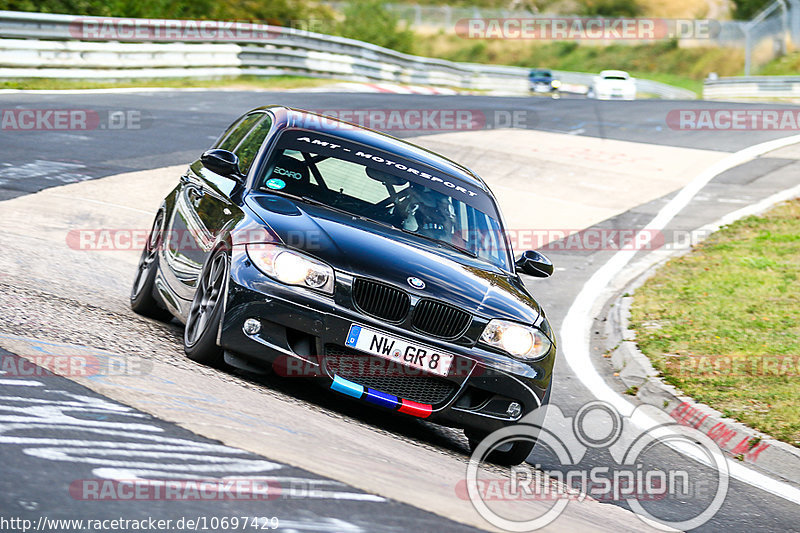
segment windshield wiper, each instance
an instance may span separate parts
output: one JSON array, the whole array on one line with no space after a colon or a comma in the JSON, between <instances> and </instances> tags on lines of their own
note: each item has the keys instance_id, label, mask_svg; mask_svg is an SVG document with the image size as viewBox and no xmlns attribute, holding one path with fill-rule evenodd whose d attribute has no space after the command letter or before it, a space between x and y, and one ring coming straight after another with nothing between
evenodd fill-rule
<instances>
[{"instance_id":1,"label":"windshield wiper","mask_svg":"<svg viewBox=\"0 0 800 533\"><path fill-rule=\"evenodd\" d=\"M392 226L406 233L417 236L438 244L446 246L456 251L473 258L479 258L478 254L468 249L459 246L449 242L445 241L432 237L410 230L404 228L400 228Z\"/></svg>"},{"instance_id":2,"label":"windshield wiper","mask_svg":"<svg viewBox=\"0 0 800 533\"><path fill-rule=\"evenodd\" d=\"M305 196L299 196L295 197L306 203L326 208L349 216L358 217L349 211L334 206L330 204L316 199L311 197Z\"/></svg>"}]
</instances>

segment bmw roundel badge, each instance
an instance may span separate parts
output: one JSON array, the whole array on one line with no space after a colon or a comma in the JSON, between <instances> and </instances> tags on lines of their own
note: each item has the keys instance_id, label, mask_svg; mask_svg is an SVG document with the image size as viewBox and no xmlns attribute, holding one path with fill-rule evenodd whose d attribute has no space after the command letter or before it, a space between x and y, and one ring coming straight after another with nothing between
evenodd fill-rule
<instances>
[{"instance_id":1,"label":"bmw roundel badge","mask_svg":"<svg viewBox=\"0 0 800 533\"><path fill-rule=\"evenodd\" d=\"M424 289L426 285L424 281L416 277L408 277L407 280L408 284L413 288L421 290Z\"/></svg>"}]
</instances>

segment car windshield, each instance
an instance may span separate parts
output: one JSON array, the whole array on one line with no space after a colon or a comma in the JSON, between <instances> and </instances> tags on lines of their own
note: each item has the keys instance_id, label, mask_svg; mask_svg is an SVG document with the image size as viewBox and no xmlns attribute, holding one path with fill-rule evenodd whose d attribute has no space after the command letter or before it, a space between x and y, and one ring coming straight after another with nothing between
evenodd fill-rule
<instances>
[{"instance_id":1,"label":"car windshield","mask_svg":"<svg viewBox=\"0 0 800 533\"><path fill-rule=\"evenodd\" d=\"M531 77L539 77L548 78L552 77L552 75L550 71L531 71L530 76Z\"/></svg>"},{"instance_id":2,"label":"car windshield","mask_svg":"<svg viewBox=\"0 0 800 533\"><path fill-rule=\"evenodd\" d=\"M311 131L292 129L283 132L257 183L257 190L287 195L366 219L430 240L510 271L510 255L494 202L484 191L423 164L397 157L374 148Z\"/></svg>"},{"instance_id":3,"label":"car windshield","mask_svg":"<svg viewBox=\"0 0 800 533\"><path fill-rule=\"evenodd\" d=\"M619 80L623 81L628 79L627 77L616 75L607 75L603 77L606 80Z\"/></svg>"}]
</instances>

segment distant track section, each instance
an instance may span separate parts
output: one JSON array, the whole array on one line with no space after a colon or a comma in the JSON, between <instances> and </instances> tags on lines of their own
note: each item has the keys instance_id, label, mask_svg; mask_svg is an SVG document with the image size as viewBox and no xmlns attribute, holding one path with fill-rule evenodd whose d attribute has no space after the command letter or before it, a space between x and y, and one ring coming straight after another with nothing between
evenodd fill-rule
<instances>
[{"instance_id":1,"label":"distant track section","mask_svg":"<svg viewBox=\"0 0 800 533\"><path fill-rule=\"evenodd\" d=\"M356 40L277 26L236 22L110 18L0 11L0 78L143 78L228 76L242 74L265 76L292 75L331 77L353 81L377 81L472 90L501 91L510 94L528 93L528 68L460 63L405 54ZM690 99L696 97L693 92L648 81L648 92L665 98ZM572 73L583 79L591 74Z\"/></svg>"}]
</instances>

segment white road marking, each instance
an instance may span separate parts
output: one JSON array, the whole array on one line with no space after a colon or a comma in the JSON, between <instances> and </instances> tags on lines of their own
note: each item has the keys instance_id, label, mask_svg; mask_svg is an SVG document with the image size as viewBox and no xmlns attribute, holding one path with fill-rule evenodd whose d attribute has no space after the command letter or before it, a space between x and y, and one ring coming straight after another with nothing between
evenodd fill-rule
<instances>
[{"instance_id":1,"label":"white road marking","mask_svg":"<svg viewBox=\"0 0 800 533\"><path fill-rule=\"evenodd\" d=\"M42 382L28 380L10 379L0 379L0 385L23 386L32 386L34 387L43 386Z\"/></svg>"},{"instance_id":2,"label":"white road marking","mask_svg":"<svg viewBox=\"0 0 800 533\"><path fill-rule=\"evenodd\" d=\"M164 486L169 479L189 480L196 479L222 486L230 479L279 481L286 497L294 499L323 499L340 501L385 502L383 497L353 489L338 481L312 478L269 476L264 473L282 470L284 465L258 457L251 457L249 452L223 445L163 436L163 428L150 423L94 420L76 416L76 413L103 413L140 419L147 416L130 408L104 399L56 390L39 389L44 393L62 396L70 399L17 397L9 395L0 396L0 444L12 444L23 446L22 453L47 460L91 465L93 474L100 478L127 482L140 481L147 484ZM0 381L0 385L28 383L42 387L41 382L7 379ZM95 434L95 439L69 438L75 432ZM34 435L16 436L17 431L29 433L40 429L46 438ZM118 437L114 440L100 440L106 437Z\"/></svg>"},{"instance_id":3,"label":"white road marking","mask_svg":"<svg viewBox=\"0 0 800 533\"><path fill-rule=\"evenodd\" d=\"M638 251L634 250L624 250L616 253L610 260L600 267L584 285L567 312L561 330L562 353L578 379L599 399L610 403L624 416L632 416L635 406L613 390L594 367L590 355L590 335L592 322L593 308L605 289L631 260ZM727 170L773 150L800 142L800 134L755 145L735 153L713 165L697 176L688 184L644 227L642 231L662 230L714 177ZM730 475L739 480L800 505L800 490L788 484L771 478L728 458L727 462ZM660 423L639 410L640 415L631 420L644 431L657 427ZM735 213L742 217L771 198L739 210Z\"/></svg>"}]
</instances>

